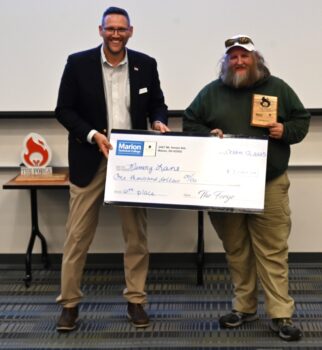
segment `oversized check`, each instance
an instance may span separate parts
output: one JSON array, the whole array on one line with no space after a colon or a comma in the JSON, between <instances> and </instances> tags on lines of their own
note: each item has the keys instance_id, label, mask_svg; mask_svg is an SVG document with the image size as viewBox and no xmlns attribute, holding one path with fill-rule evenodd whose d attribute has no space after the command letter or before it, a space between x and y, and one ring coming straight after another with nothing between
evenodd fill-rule
<instances>
[{"instance_id":1,"label":"oversized check","mask_svg":"<svg viewBox=\"0 0 322 350\"><path fill-rule=\"evenodd\" d=\"M104 200L105 203L128 206L132 206L187 209L205 209L221 211L260 212L264 209L265 182L267 153L267 139L259 139L227 136L223 138L211 136L193 136L182 133L167 133L163 134L145 131L112 130L110 139L113 149L109 153Z\"/></svg>"}]
</instances>

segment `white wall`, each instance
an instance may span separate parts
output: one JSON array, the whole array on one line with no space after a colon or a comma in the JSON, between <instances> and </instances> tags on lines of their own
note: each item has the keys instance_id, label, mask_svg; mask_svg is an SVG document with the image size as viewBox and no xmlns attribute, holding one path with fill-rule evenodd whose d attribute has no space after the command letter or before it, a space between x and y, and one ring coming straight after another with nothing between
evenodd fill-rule
<instances>
[{"instance_id":1,"label":"white wall","mask_svg":"<svg viewBox=\"0 0 322 350\"><path fill-rule=\"evenodd\" d=\"M273 72L291 85L299 95L307 108L321 108L320 78L322 74L322 66L319 59L322 53L321 39L322 31L322 0L234 0L230 1L214 0L153 0L116 0L112 1L84 0L0 0L0 41L1 45L0 86L0 111L53 110L56 102L58 85L68 54L99 45L101 41L98 35L98 25L105 7L112 5L124 7L129 11L134 27L134 35L128 43L130 48L141 50L157 58L163 89L170 109L185 109L197 92L217 74L218 62L224 51L224 40L237 33L248 34L253 38L258 50L262 52Z\"/></svg>"},{"instance_id":2,"label":"white wall","mask_svg":"<svg viewBox=\"0 0 322 350\"><path fill-rule=\"evenodd\" d=\"M291 167L289 171L291 182L290 196L293 222L292 234L289 241L291 252L322 252L322 237L321 233L322 221L321 199L322 195L322 157L321 153L322 117L313 117L309 134L303 142L293 148L292 163L302 167ZM18 166L20 159L21 146L25 135L31 131L38 132L44 135L53 150L53 165L67 165L66 154L66 132L56 121L51 119L43 120L35 119L17 120L0 119L0 181L1 185L17 174L17 170L3 166ZM149 209L149 244L152 252L196 252L197 234L197 213L193 211ZM25 253L31 229L30 206L29 192L25 190L6 190L0 189L0 219L1 225L0 246L0 253ZM39 222L40 230L47 237L49 253L61 253L65 234L65 225L68 209L68 190L63 190L38 190ZM123 248L121 231L115 208L111 207L101 207L101 218L95 239L91 248L91 252L99 253L114 252L122 252ZM205 215L205 251L210 252L222 252L222 246L211 226L207 215ZM170 125L173 130L181 130L181 119L171 119ZM35 252L40 252L39 241L35 246ZM313 167L308 165L321 165Z\"/></svg>"}]
</instances>

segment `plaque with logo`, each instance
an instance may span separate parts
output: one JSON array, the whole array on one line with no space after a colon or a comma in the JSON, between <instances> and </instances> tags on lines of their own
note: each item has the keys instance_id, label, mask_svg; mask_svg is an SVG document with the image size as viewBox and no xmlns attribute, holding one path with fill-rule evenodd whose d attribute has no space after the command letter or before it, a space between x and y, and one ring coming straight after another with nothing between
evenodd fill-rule
<instances>
[{"instance_id":1,"label":"plaque with logo","mask_svg":"<svg viewBox=\"0 0 322 350\"><path fill-rule=\"evenodd\" d=\"M277 117L278 97L276 96L270 96L266 95L254 94L253 97L251 124L253 126L262 127L266 127L270 124L277 121Z\"/></svg>"},{"instance_id":2,"label":"plaque with logo","mask_svg":"<svg viewBox=\"0 0 322 350\"><path fill-rule=\"evenodd\" d=\"M51 162L52 153L50 148L44 137L36 133L32 132L25 137L23 144L23 148L21 153L21 157L22 165L20 169L20 175L16 177L16 181L21 181L25 182L32 181L60 181L66 179L66 174L54 174L51 166L49 166L50 160Z\"/></svg>"}]
</instances>

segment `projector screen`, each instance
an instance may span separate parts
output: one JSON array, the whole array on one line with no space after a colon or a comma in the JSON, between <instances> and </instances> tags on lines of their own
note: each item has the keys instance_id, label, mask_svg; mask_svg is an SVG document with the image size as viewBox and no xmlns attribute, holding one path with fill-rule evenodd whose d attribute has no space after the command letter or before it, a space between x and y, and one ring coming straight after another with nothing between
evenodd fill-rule
<instances>
[{"instance_id":1,"label":"projector screen","mask_svg":"<svg viewBox=\"0 0 322 350\"><path fill-rule=\"evenodd\" d=\"M306 108L322 108L322 91L320 81L322 77L322 0L276 0L264 1L258 0L228 1L206 0L123 0L110 1L92 0L0 0L0 34L1 38L0 91L0 111L54 111L60 80L67 57L71 53L98 46L101 42L98 32L98 27L104 9L111 5L127 8L135 31L128 43L129 48L147 53L157 59L161 83L169 110L184 110L203 86L217 77L220 59L224 51L224 39L239 33L251 35L258 50L263 54L272 73L284 80L296 91Z\"/></svg>"}]
</instances>

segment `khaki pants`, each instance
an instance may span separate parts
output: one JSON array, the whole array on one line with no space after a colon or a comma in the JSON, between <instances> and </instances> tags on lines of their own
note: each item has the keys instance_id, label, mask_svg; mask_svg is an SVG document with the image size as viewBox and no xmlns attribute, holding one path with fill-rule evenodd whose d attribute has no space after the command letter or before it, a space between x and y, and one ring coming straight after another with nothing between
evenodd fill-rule
<instances>
[{"instance_id":1,"label":"khaki pants","mask_svg":"<svg viewBox=\"0 0 322 350\"><path fill-rule=\"evenodd\" d=\"M81 282L87 254L95 233L98 222L100 208L103 202L106 172L106 161L102 161L99 169L94 179L88 186L83 188L71 184L70 189L70 209L66 227L67 231L67 235L64 246L62 266L61 283L61 292L56 301L67 307L72 307L78 304L83 296L81 289ZM126 287L123 293L124 297L130 302L135 303L144 304L148 301L144 289L148 271L149 257L147 245L147 233L146 235L147 217L146 210L143 208L119 207L119 213L121 218L123 235L125 243L124 262L124 267Z\"/></svg>"},{"instance_id":2,"label":"khaki pants","mask_svg":"<svg viewBox=\"0 0 322 350\"><path fill-rule=\"evenodd\" d=\"M252 313L256 311L258 298L257 281L257 275L261 282L265 297L266 310L270 318L291 317L294 311L294 302L288 293L288 246L287 242L290 232L291 225L288 192L290 183L287 174L285 173L279 177L267 183L265 193L265 209L263 214L209 213L211 221L223 243L234 289L233 309L241 312Z\"/></svg>"}]
</instances>

